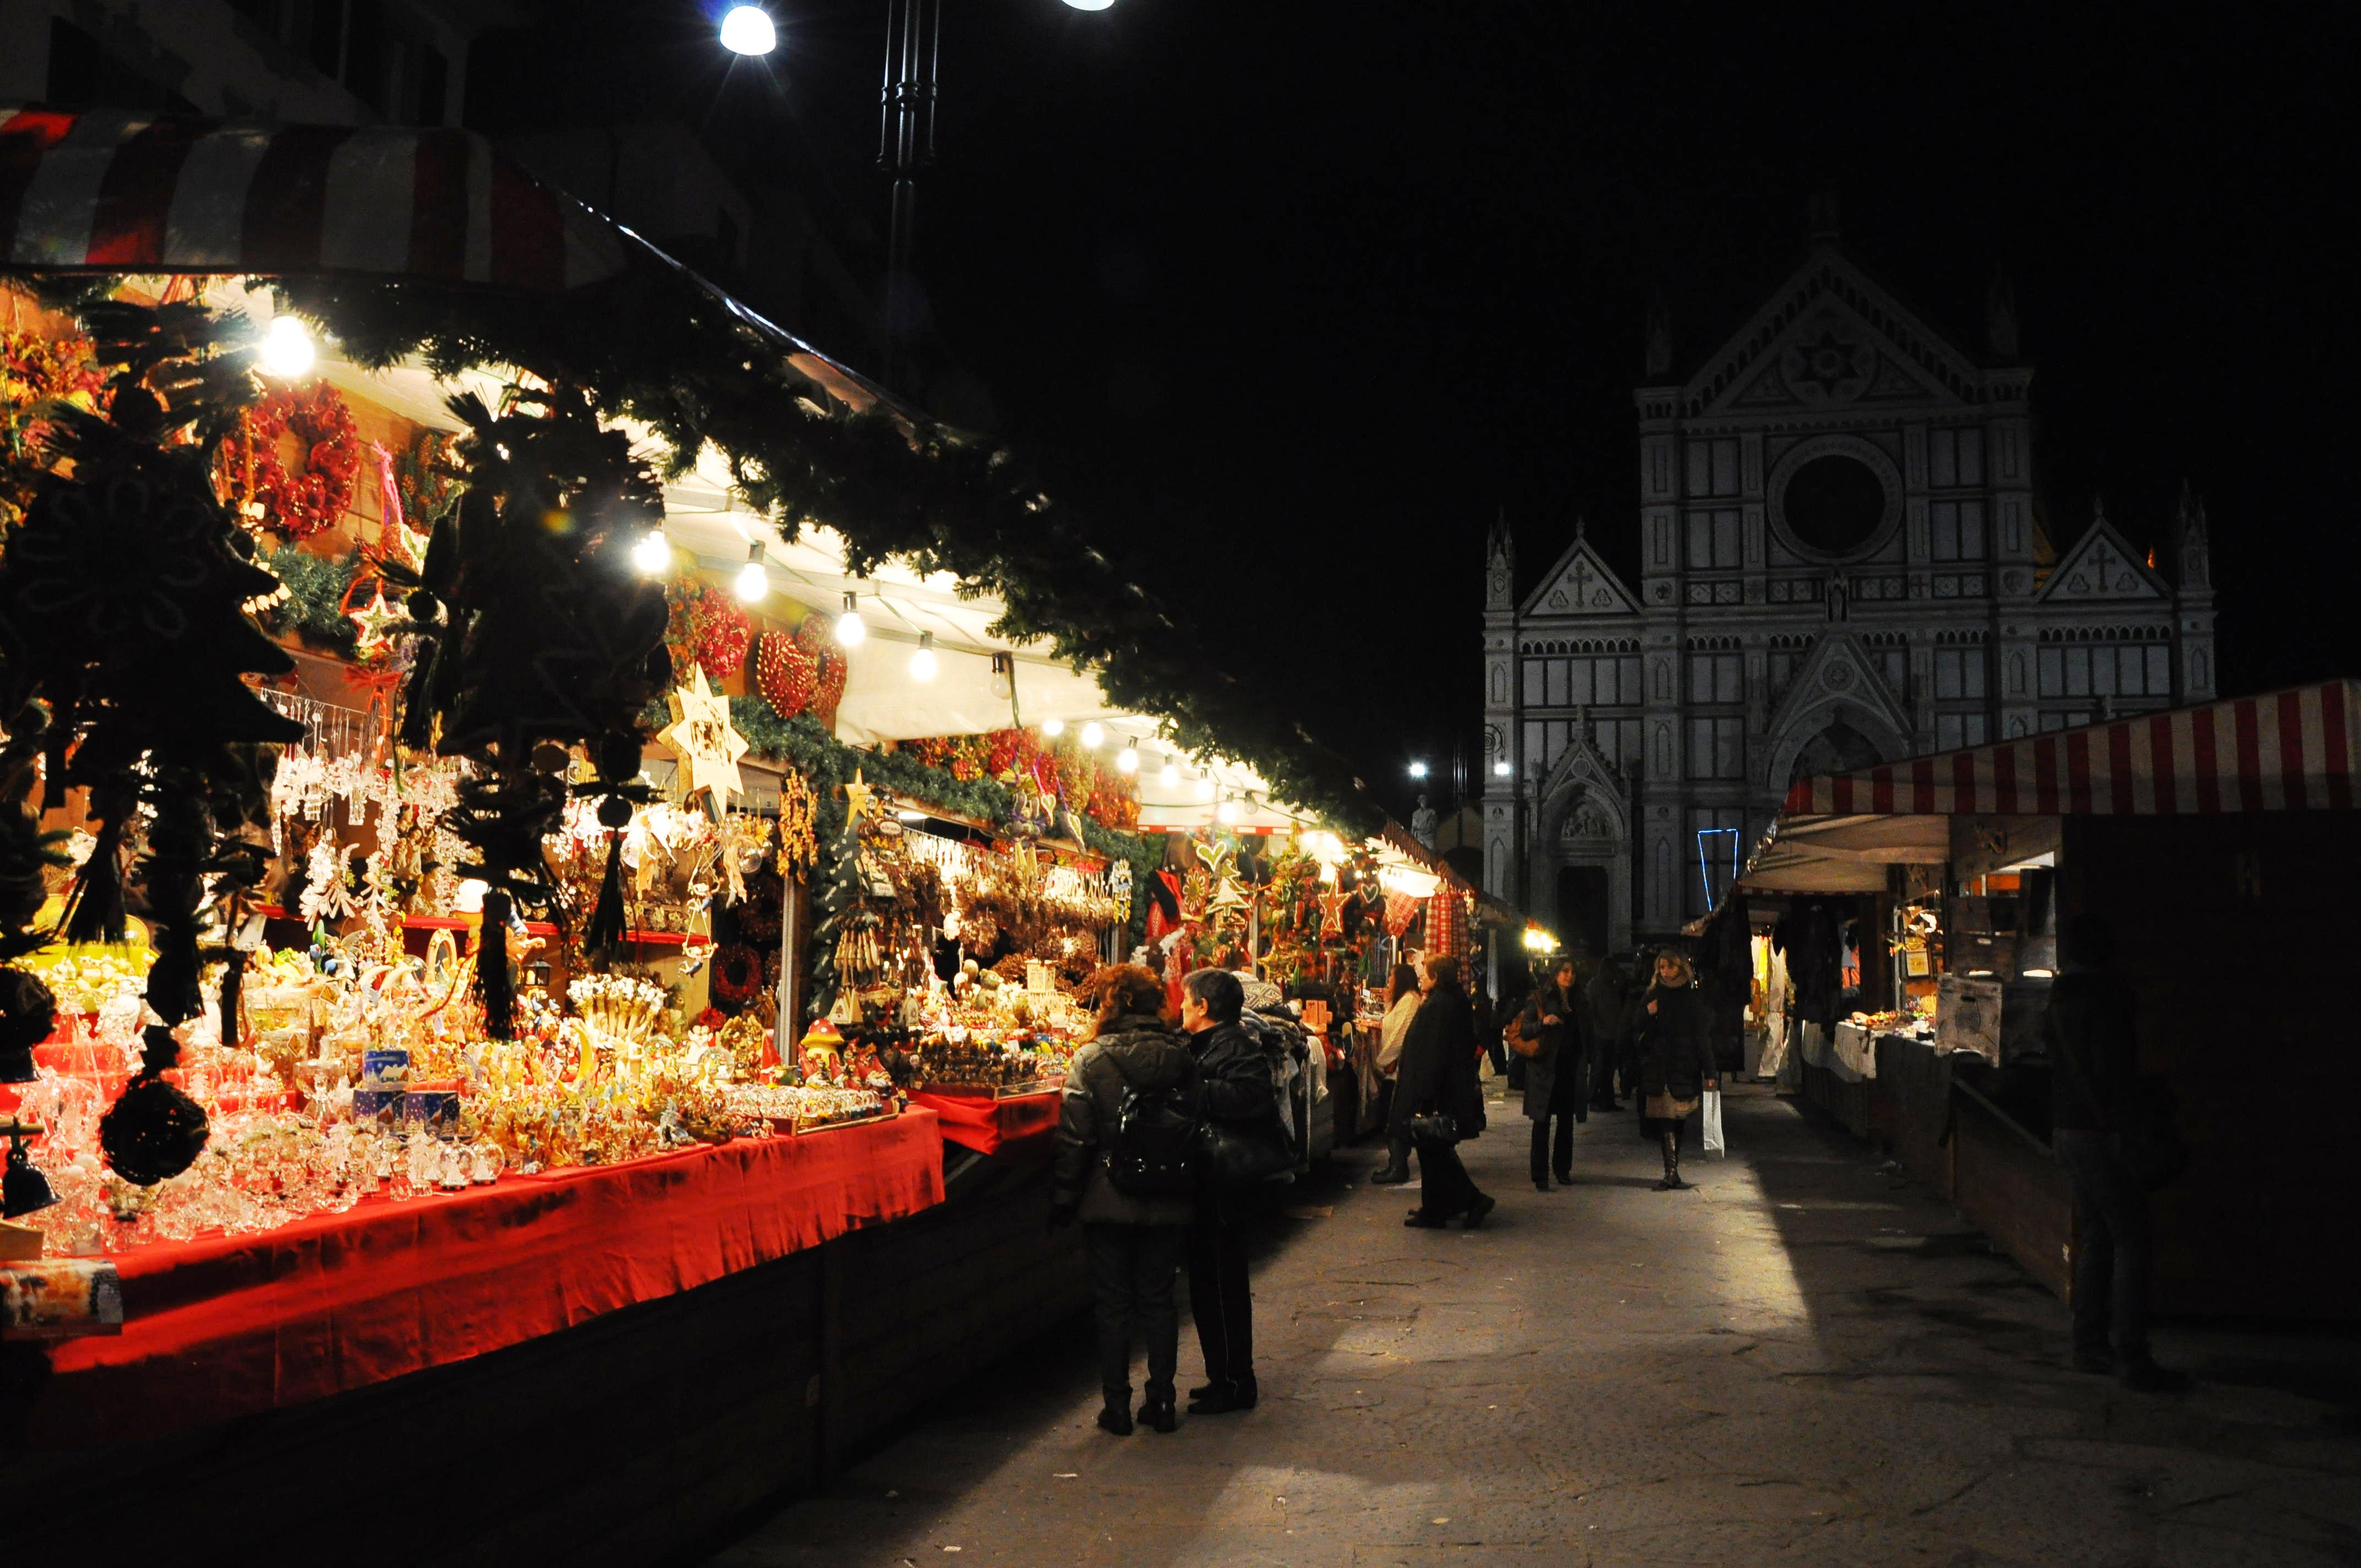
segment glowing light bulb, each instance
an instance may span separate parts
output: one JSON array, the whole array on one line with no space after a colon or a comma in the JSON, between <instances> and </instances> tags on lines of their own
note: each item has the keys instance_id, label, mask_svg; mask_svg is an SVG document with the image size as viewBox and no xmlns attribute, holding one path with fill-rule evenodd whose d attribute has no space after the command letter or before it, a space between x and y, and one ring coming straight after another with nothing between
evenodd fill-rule
<instances>
[{"instance_id":1,"label":"glowing light bulb","mask_svg":"<svg viewBox=\"0 0 2361 1568\"><path fill-rule=\"evenodd\" d=\"M1137 773L1139 764L1137 742L1135 739L1117 755L1116 763L1119 771L1126 774Z\"/></svg>"},{"instance_id":2,"label":"glowing light bulb","mask_svg":"<svg viewBox=\"0 0 2361 1568\"><path fill-rule=\"evenodd\" d=\"M644 575L652 576L661 575L669 567L671 556L665 534L660 529L648 532L633 548L631 557L634 566Z\"/></svg>"},{"instance_id":3,"label":"glowing light bulb","mask_svg":"<svg viewBox=\"0 0 2361 1568\"><path fill-rule=\"evenodd\" d=\"M938 672L938 660L933 649L933 633L922 631L919 648L912 655L909 664L909 674L913 680L920 683L931 681Z\"/></svg>"},{"instance_id":4,"label":"glowing light bulb","mask_svg":"<svg viewBox=\"0 0 2361 1568\"><path fill-rule=\"evenodd\" d=\"M844 597L844 609L836 620L834 629L836 639L841 646L848 648L859 645L865 638L866 627L859 612L856 594L847 593Z\"/></svg>"},{"instance_id":5,"label":"glowing light bulb","mask_svg":"<svg viewBox=\"0 0 2361 1568\"><path fill-rule=\"evenodd\" d=\"M1104 743L1105 736L1103 726L1093 719L1085 723L1080 733L1080 742L1086 750L1096 750Z\"/></svg>"},{"instance_id":6,"label":"glowing light bulb","mask_svg":"<svg viewBox=\"0 0 2361 1568\"><path fill-rule=\"evenodd\" d=\"M1422 780L1428 776L1428 765L1423 760L1411 762L1409 765L1408 772L1411 778Z\"/></svg>"},{"instance_id":7,"label":"glowing light bulb","mask_svg":"<svg viewBox=\"0 0 2361 1568\"><path fill-rule=\"evenodd\" d=\"M1070 8L1086 12L1099 12L1110 9L1115 0L1064 0Z\"/></svg>"},{"instance_id":8,"label":"glowing light bulb","mask_svg":"<svg viewBox=\"0 0 2361 1568\"><path fill-rule=\"evenodd\" d=\"M1236 801L1225 799L1219 804L1217 814L1219 821L1224 825L1234 825L1240 819L1240 806Z\"/></svg>"},{"instance_id":9,"label":"glowing light bulb","mask_svg":"<svg viewBox=\"0 0 2361 1568\"><path fill-rule=\"evenodd\" d=\"M1062 735L1065 729L1064 721L1057 718L1050 718L1044 721L1041 726L1041 732L1045 738L1053 740Z\"/></svg>"},{"instance_id":10,"label":"glowing light bulb","mask_svg":"<svg viewBox=\"0 0 2361 1568\"><path fill-rule=\"evenodd\" d=\"M753 56L767 55L776 47L776 34L773 19L760 6L741 4L727 12L720 25L719 40L725 48L740 55Z\"/></svg>"},{"instance_id":11,"label":"glowing light bulb","mask_svg":"<svg viewBox=\"0 0 2361 1568\"><path fill-rule=\"evenodd\" d=\"M1509 760L1504 758L1496 761L1492 770L1495 776L1503 778L1510 776L1513 771L1512 765Z\"/></svg>"},{"instance_id":12,"label":"glowing light bulb","mask_svg":"<svg viewBox=\"0 0 2361 1568\"><path fill-rule=\"evenodd\" d=\"M1163 762L1159 776L1161 784L1168 788L1175 786L1179 782L1179 769L1168 754Z\"/></svg>"},{"instance_id":13,"label":"glowing light bulb","mask_svg":"<svg viewBox=\"0 0 2361 1568\"><path fill-rule=\"evenodd\" d=\"M272 320L258 353L258 367L266 375L284 378L299 378L310 372L315 361L315 350L311 335L302 322L291 316L282 315Z\"/></svg>"},{"instance_id":14,"label":"glowing light bulb","mask_svg":"<svg viewBox=\"0 0 2361 1568\"><path fill-rule=\"evenodd\" d=\"M1200 802L1212 802L1215 795L1215 784L1210 773L1199 775L1195 783L1194 794Z\"/></svg>"},{"instance_id":15,"label":"glowing light bulb","mask_svg":"<svg viewBox=\"0 0 2361 1568\"><path fill-rule=\"evenodd\" d=\"M757 542L750 545L748 561L733 581L733 591L740 601L750 604L758 603L768 595L767 575L763 563L763 545Z\"/></svg>"}]
</instances>

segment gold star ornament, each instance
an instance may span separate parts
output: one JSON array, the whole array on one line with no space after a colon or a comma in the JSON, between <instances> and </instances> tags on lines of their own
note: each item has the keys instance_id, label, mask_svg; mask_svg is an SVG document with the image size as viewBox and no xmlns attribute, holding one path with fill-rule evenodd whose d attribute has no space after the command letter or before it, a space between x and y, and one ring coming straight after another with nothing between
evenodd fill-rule
<instances>
[{"instance_id":1,"label":"gold star ornament","mask_svg":"<svg viewBox=\"0 0 2361 1568\"><path fill-rule=\"evenodd\" d=\"M861 770L857 767L854 779L843 785L846 800L846 826L851 828L870 807L874 789L863 782Z\"/></svg>"},{"instance_id":2,"label":"gold star ornament","mask_svg":"<svg viewBox=\"0 0 2361 1568\"><path fill-rule=\"evenodd\" d=\"M688 681L667 697L674 721L656 739L673 752L687 777L686 796L708 795L714 817L724 815L730 798L745 793L738 763L750 747L746 740L731 724L727 697L710 688L702 668L692 662Z\"/></svg>"}]
</instances>

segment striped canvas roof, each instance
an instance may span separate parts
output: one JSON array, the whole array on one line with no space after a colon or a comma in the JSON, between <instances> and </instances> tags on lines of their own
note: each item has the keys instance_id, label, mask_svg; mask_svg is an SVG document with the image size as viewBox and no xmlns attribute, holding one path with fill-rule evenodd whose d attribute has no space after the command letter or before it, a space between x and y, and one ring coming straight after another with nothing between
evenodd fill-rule
<instances>
[{"instance_id":1,"label":"striped canvas roof","mask_svg":"<svg viewBox=\"0 0 2361 1568\"><path fill-rule=\"evenodd\" d=\"M2171 815L2354 807L2356 773L2361 773L2361 682L2341 680L2045 734L1796 783L1782 806L1785 814Z\"/></svg>"},{"instance_id":2,"label":"striped canvas roof","mask_svg":"<svg viewBox=\"0 0 2361 1568\"><path fill-rule=\"evenodd\" d=\"M239 124L118 111L62 112L0 107L0 269L285 275L354 273L543 291L576 288L620 272L626 261L624 236L584 206L534 181L478 135L462 130Z\"/></svg>"}]
</instances>

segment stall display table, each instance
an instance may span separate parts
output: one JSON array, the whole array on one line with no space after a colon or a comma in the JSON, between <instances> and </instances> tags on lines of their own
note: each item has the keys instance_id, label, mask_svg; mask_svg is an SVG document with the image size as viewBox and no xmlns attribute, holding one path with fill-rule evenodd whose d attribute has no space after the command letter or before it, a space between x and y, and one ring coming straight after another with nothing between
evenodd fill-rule
<instances>
[{"instance_id":1,"label":"stall display table","mask_svg":"<svg viewBox=\"0 0 2361 1568\"><path fill-rule=\"evenodd\" d=\"M1059 1123L1061 1091L1049 1091L1003 1099L993 1095L917 1091L910 1095L911 1105L931 1111L939 1121L942 1140L986 1156L999 1155L1011 1146L1049 1138Z\"/></svg>"},{"instance_id":2,"label":"stall display table","mask_svg":"<svg viewBox=\"0 0 2361 1568\"><path fill-rule=\"evenodd\" d=\"M29 1427L44 1443L103 1441L304 1402L514 1345L630 1306L674 1295L868 1226L917 1213L944 1200L940 1135L935 1114L921 1108L895 1118L792 1136L736 1141L618 1165L507 1177L489 1187L400 1201L373 1197L345 1214L321 1215L267 1233L141 1247L118 1258L126 1320L120 1335L62 1342L49 1353L53 1374L40 1387Z\"/></svg>"}]
</instances>

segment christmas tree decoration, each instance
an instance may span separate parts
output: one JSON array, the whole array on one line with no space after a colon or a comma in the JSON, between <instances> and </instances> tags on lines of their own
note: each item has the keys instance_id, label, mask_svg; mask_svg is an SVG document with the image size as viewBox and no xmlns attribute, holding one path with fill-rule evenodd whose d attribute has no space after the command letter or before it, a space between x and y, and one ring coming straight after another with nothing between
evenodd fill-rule
<instances>
[{"instance_id":1,"label":"christmas tree decoration","mask_svg":"<svg viewBox=\"0 0 2361 1568\"><path fill-rule=\"evenodd\" d=\"M856 768L854 777L843 785L846 803L846 828L851 830L870 808L874 791L862 780L861 770Z\"/></svg>"},{"instance_id":2,"label":"christmas tree decoration","mask_svg":"<svg viewBox=\"0 0 2361 1568\"><path fill-rule=\"evenodd\" d=\"M692 663L686 681L668 698L673 721L656 739L677 757L686 782L686 795L692 799L701 794L707 796L710 812L718 818L726 811L730 799L744 793L738 762L748 751L748 740L731 725L729 701L708 685L702 667Z\"/></svg>"}]
</instances>

